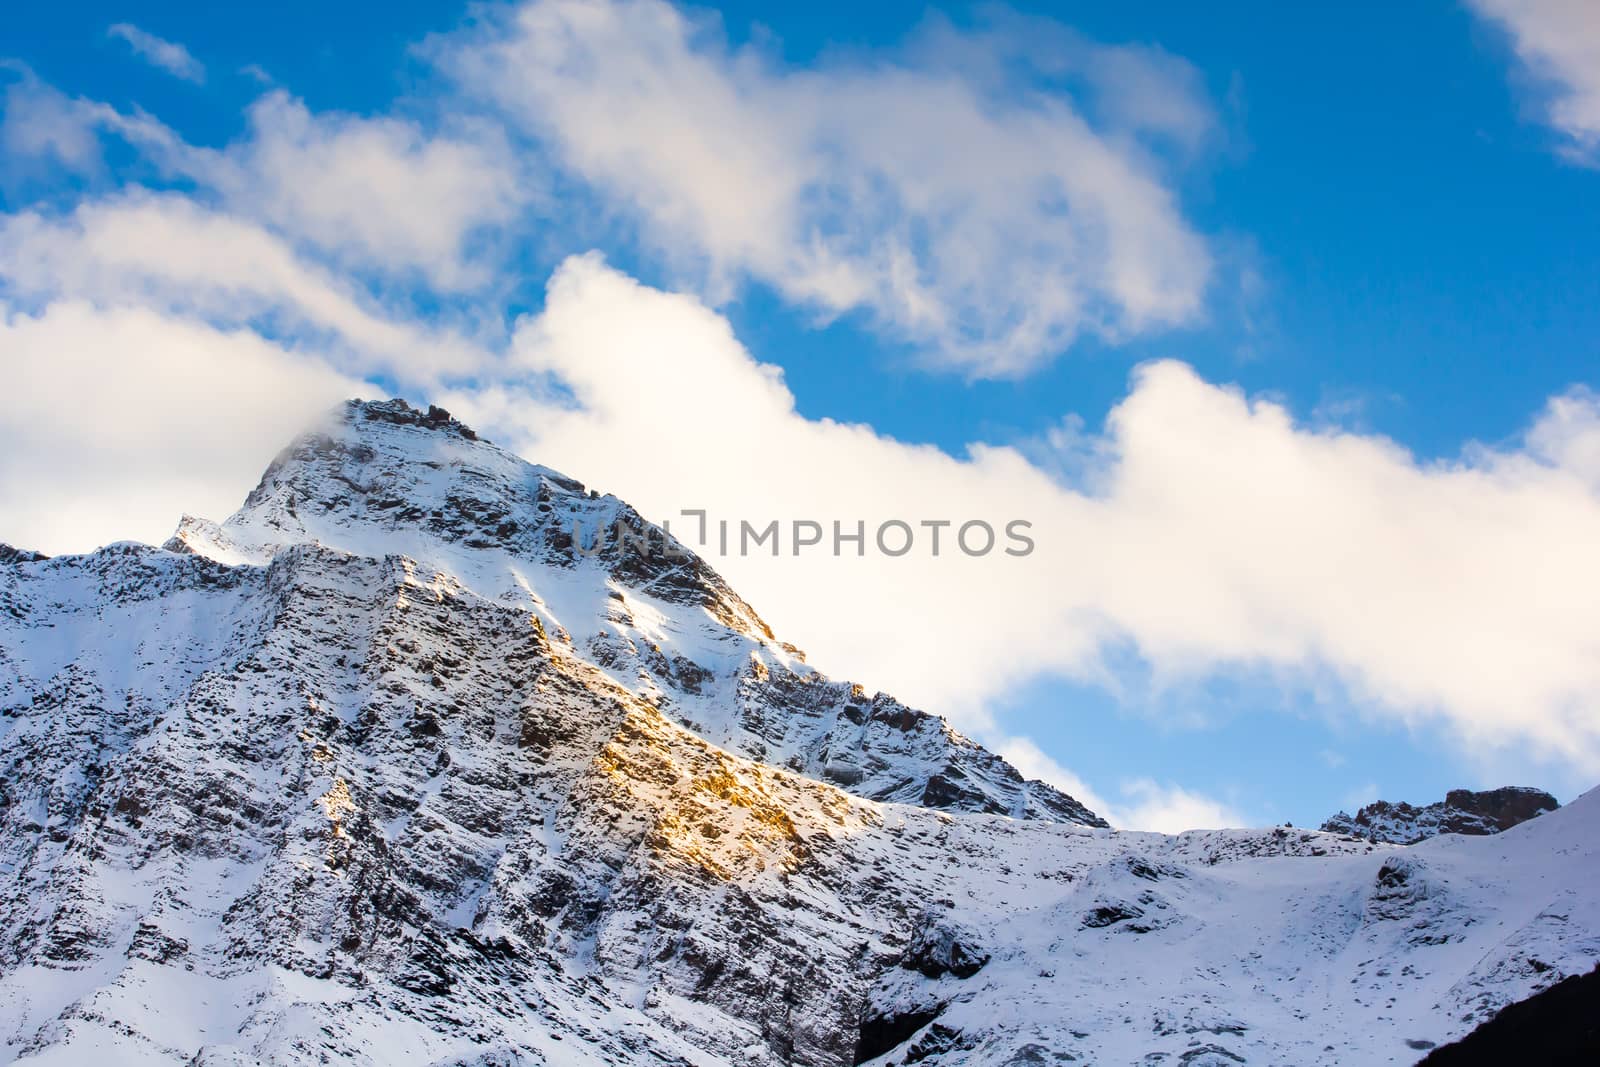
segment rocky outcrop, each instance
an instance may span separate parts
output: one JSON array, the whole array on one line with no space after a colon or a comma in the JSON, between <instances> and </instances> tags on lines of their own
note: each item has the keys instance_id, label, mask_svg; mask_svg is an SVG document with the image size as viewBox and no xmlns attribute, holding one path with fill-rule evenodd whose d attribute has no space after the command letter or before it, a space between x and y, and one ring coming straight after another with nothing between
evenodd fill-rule
<instances>
[{"instance_id":1,"label":"rocky outcrop","mask_svg":"<svg viewBox=\"0 0 1600 1067\"><path fill-rule=\"evenodd\" d=\"M0 565L18 563L37 562L49 558L43 554L16 548L0 541Z\"/></svg>"},{"instance_id":2,"label":"rocky outcrop","mask_svg":"<svg viewBox=\"0 0 1600 1067\"><path fill-rule=\"evenodd\" d=\"M1505 787L1487 791L1451 790L1443 801L1420 807L1401 802L1379 801L1363 807L1353 816L1341 812L1323 823L1322 831L1364 838L1371 841L1408 845L1442 834L1487 835L1501 832L1546 812L1556 810L1560 805L1549 793L1529 787Z\"/></svg>"}]
</instances>

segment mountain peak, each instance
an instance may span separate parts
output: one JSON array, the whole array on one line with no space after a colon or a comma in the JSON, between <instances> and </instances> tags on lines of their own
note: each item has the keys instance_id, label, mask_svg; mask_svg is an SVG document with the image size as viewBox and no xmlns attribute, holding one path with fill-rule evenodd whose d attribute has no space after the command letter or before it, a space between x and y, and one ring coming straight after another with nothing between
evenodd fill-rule
<instances>
[{"instance_id":1,"label":"mountain peak","mask_svg":"<svg viewBox=\"0 0 1600 1067\"><path fill-rule=\"evenodd\" d=\"M412 406L404 398L393 398L385 401L368 401L353 399L346 403L345 410L349 419L362 418L453 433L470 441L479 440L476 432L452 416L446 409L430 404L424 412Z\"/></svg>"},{"instance_id":2,"label":"mountain peak","mask_svg":"<svg viewBox=\"0 0 1600 1067\"><path fill-rule=\"evenodd\" d=\"M277 456L240 510L221 524L187 516L167 547L230 564L266 565L287 548L309 544L369 559L400 557L419 574L437 577L497 604L528 611L564 646L711 743L874 799L1104 827L1106 822L1070 796L1042 782L1026 780L1006 761L952 730L941 718L819 674L794 647L778 640L764 621L709 564L618 498L589 491L581 482L523 459L485 440L441 408L396 400L347 402Z\"/></svg>"}]
</instances>

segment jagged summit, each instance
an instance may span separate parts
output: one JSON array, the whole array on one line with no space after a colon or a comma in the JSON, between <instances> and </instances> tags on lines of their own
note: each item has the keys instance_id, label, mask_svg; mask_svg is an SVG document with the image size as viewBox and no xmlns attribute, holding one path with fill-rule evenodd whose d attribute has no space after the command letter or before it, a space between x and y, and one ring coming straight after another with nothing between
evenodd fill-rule
<instances>
[{"instance_id":1,"label":"jagged summit","mask_svg":"<svg viewBox=\"0 0 1600 1067\"><path fill-rule=\"evenodd\" d=\"M525 565L570 571L594 557L603 567L605 580L678 603L704 607L733 629L769 640L770 630L712 569L673 541L674 552L625 553L615 539L601 536L621 526L658 548L668 545L665 534L616 498L586 492L583 483L494 446L437 406L421 411L400 398L386 401L350 401L334 411L321 427L300 436L273 461L240 510L220 525L187 516L168 546L229 562L263 562L286 545L313 543L362 555L400 554L437 563L487 595L512 602L528 598Z\"/></svg>"},{"instance_id":2,"label":"jagged summit","mask_svg":"<svg viewBox=\"0 0 1600 1067\"><path fill-rule=\"evenodd\" d=\"M354 399L347 402L346 410L353 415L404 425L412 425L456 434L470 441L479 440L476 432L450 415L448 411L431 403L425 412L412 407L404 398L393 398L387 401L366 401Z\"/></svg>"},{"instance_id":3,"label":"jagged summit","mask_svg":"<svg viewBox=\"0 0 1600 1067\"><path fill-rule=\"evenodd\" d=\"M1323 824L1322 831L1344 834L1379 842L1408 845L1442 834L1458 834L1480 836L1498 833L1560 807L1556 798L1545 791L1530 787L1510 786L1487 791L1451 790L1443 801L1419 807L1403 802L1378 801L1363 807L1353 816L1341 811Z\"/></svg>"},{"instance_id":4,"label":"jagged summit","mask_svg":"<svg viewBox=\"0 0 1600 1067\"><path fill-rule=\"evenodd\" d=\"M807 665L708 564L620 499L586 490L582 482L497 447L435 405L422 410L401 399L347 402L277 456L237 513L220 524L187 517L167 547L228 563L264 565L289 546L312 544L375 559L395 554L497 603L532 611L558 640L714 743L876 799L1104 826L1105 821L1069 796L1041 782L1026 782L1007 762L951 730L942 720L851 684L830 681Z\"/></svg>"}]
</instances>

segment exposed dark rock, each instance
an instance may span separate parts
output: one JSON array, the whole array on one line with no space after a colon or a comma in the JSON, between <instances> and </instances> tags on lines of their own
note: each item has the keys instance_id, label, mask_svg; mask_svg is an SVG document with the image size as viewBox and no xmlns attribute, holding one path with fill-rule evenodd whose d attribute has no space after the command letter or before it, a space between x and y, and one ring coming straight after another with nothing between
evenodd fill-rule
<instances>
[{"instance_id":1,"label":"exposed dark rock","mask_svg":"<svg viewBox=\"0 0 1600 1067\"><path fill-rule=\"evenodd\" d=\"M971 978L989 962L990 955L974 945L974 935L946 918L925 912L919 919L900 963L903 968L914 970L931 979L936 979L949 975L962 979Z\"/></svg>"},{"instance_id":2,"label":"exposed dark rock","mask_svg":"<svg viewBox=\"0 0 1600 1067\"><path fill-rule=\"evenodd\" d=\"M1225 1063L1247 1063L1246 1058L1222 1046L1214 1044L1208 1044L1185 1050L1178 1058L1177 1062L1185 1067L1198 1067L1202 1064L1211 1065L1219 1065Z\"/></svg>"},{"instance_id":3,"label":"exposed dark rock","mask_svg":"<svg viewBox=\"0 0 1600 1067\"><path fill-rule=\"evenodd\" d=\"M859 1065L893 1050L904 1044L940 1015L940 1009L912 1011L889 1015L865 1015L860 1022L858 1039L854 1051L853 1064Z\"/></svg>"},{"instance_id":4,"label":"exposed dark rock","mask_svg":"<svg viewBox=\"0 0 1600 1067\"><path fill-rule=\"evenodd\" d=\"M1560 805L1548 792L1528 787L1504 787L1487 791L1451 790L1444 801L1420 807L1403 802L1379 801L1361 808L1354 817L1342 812L1323 823L1321 830L1393 844L1412 844L1440 834L1486 835L1501 832L1546 812L1556 810Z\"/></svg>"},{"instance_id":5,"label":"exposed dark rock","mask_svg":"<svg viewBox=\"0 0 1600 1067\"><path fill-rule=\"evenodd\" d=\"M0 565L47 561L49 557L41 553L16 548L0 541Z\"/></svg>"},{"instance_id":6,"label":"exposed dark rock","mask_svg":"<svg viewBox=\"0 0 1600 1067\"><path fill-rule=\"evenodd\" d=\"M914 1039L907 1049L904 1059L905 1064L919 1063L934 1058L968 1051L977 1045L976 1039L959 1030L948 1027L936 1021L929 1025L923 1033Z\"/></svg>"},{"instance_id":7,"label":"exposed dark rock","mask_svg":"<svg viewBox=\"0 0 1600 1067\"><path fill-rule=\"evenodd\" d=\"M1144 913L1142 909L1130 904L1116 904L1108 903L1096 907L1083 916L1082 925L1088 928L1105 928L1124 921L1141 917Z\"/></svg>"},{"instance_id":8,"label":"exposed dark rock","mask_svg":"<svg viewBox=\"0 0 1600 1067\"><path fill-rule=\"evenodd\" d=\"M426 412L420 411L398 397L388 401L359 402L351 401L352 405L359 405L362 416L370 420L385 421L401 425L409 425L450 432L470 441L478 440L476 433L452 417L447 410L430 404Z\"/></svg>"},{"instance_id":9,"label":"exposed dark rock","mask_svg":"<svg viewBox=\"0 0 1600 1067\"><path fill-rule=\"evenodd\" d=\"M1461 1040L1435 1049L1420 1061L1419 1067L1500 1067L1507 1064L1537 1064L1543 1067L1589 1067L1600 1062L1600 964L1587 974L1570 976L1528 999L1507 1006Z\"/></svg>"},{"instance_id":10,"label":"exposed dark rock","mask_svg":"<svg viewBox=\"0 0 1600 1067\"><path fill-rule=\"evenodd\" d=\"M1503 787L1487 791L1453 790L1447 793L1445 803L1449 820L1446 831L1452 833L1475 833L1481 827L1492 827L1495 832L1503 831L1546 812L1557 810L1559 804L1551 794L1531 787Z\"/></svg>"}]
</instances>

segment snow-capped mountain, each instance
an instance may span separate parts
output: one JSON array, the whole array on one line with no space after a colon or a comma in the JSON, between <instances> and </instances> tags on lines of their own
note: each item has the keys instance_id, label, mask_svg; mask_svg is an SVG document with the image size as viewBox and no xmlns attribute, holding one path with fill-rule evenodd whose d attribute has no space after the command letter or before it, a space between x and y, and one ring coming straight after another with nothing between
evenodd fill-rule
<instances>
[{"instance_id":1,"label":"snow-capped mountain","mask_svg":"<svg viewBox=\"0 0 1600 1067\"><path fill-rule=\"evenodd\" d=\"M1440 836L1409 848L1290 828L1163 835L1113 832L1083 806L912 708L817 673L700 559L590 539L618 522L635 538L668 542L623 503L491 446L440 411L355 402L279 456L238 513L221 524L187 518L165 548L128 544L51 560L12 550L0 564L0 1049L27 1063L697 1064L1408 1063L1512 1003L1600 961L1600 791L1495 837Z\"/></svg>"},{"instance_id":2,"label":"snow-capped mountain","mask_svg":"<svg viewBox=\"0 0 1600 1067\"><path fill-rule=\"evenodd\" d=\"M1487 791L1450 790L1443 801L1419 807L1403 802L1393 803L1381 800L1362 807L1354 817L1342 811L1322 824L1321 830L1395 844L1413 844L1440 834L1486 835L1501 832L1559 807L1556 797L1536 788L1511 786Z\"/></svg>"}]
</instances>

